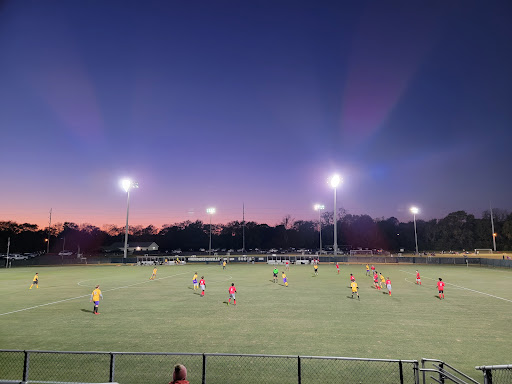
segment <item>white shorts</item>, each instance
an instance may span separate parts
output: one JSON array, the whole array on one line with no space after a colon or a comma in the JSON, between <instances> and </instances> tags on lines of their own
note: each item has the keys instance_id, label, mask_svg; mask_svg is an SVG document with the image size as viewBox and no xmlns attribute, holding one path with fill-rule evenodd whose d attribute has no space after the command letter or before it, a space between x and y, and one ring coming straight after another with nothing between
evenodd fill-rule
<instances>
[{"instance_id":1,"label":"white shorts","mask_svg":"<svg viewBox=\"0 0 512 384\"><path fill-rule=\"evenodd\" d=\"M203 292L205 289L205 285L201 285L200 287Z\"/></svg>"},{"instance_id":2,"label":"white shorts","mask_svg":"<svg viewBox=\"0 0 512 384\"><path fill-rule=\"evenodd\" d=\"M391 291L392 289L391 284L387 284L386 286L388 291Z\"/></svg>"}]
</instances>

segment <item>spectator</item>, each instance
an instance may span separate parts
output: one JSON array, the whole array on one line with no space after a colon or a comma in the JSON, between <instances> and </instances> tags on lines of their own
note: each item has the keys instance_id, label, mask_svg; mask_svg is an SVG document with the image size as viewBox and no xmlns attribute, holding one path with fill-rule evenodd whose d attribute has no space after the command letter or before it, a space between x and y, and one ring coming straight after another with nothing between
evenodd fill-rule
<instances>
[{"instance_id":1,"label":"spectator","mask_svg":"<svg viewBox=\"0 0 512 384\"><path fill-rule=\"evenodd\" d=\"M187 379L187 370L185 366L181 364L179 364L174 367L174 369L172 377L172 381L168 384L189 384L189 381L185 379Z\"/></svg>"}]
</instances>

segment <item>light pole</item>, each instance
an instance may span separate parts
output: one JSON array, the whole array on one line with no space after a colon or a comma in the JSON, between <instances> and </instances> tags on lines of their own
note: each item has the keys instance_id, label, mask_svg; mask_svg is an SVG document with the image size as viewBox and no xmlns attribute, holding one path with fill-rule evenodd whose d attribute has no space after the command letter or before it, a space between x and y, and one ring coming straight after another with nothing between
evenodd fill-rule
<instances>
[{"instance_id":1,"label":"light pole","mask_svg":"<svg viewBox=\"0 0 512 384\"><path fill-rule=\"evenodd\" d=\"M325 206L321 204L315 204L314 207L315 211L318 211L319 213L319 255L321 254L322 250L322 245L321 222L321 211L325 209Z\"/></svg>"},{"instance_id":2,"label":"light pole","mask_svg":"<svg viewBox=\"0 0 512 384\"><path fill-rule=\"evenodd\" d=\"M125 232L124 253L124 259L128 258L127 257L128 235L129 228L128 224L129 214L129 206L130 190L133 188L138 188L138 183L133 181L129 179L123 179L121 182L122 187L125 191L127 194L127 206L126 223Z\"/></svg>"},{"instance_id":3,"label":"light pole","mask_svg":"<svg viewBox=\"0 0 512 384\"><path fill-rule=\"evenodd\" d=\"M415 236L416 254L417 255L419 255L418 246L417 234L416 219L415 220L416 214L420 213L419 212L419 209L416 207L412 207L411 206L410 211L413 215L414 226Z\"/></svg>"},{"instance_id":4,"label":"light pole","mask_svg":"<svg viewBox=\"0 0 512 384\"><path fill-rule=\"evenodd\" d=\"M337 210L336 203L337 187L342 181L342 180L339 175L335 174L331 178L330 182L331 186L334 190L334 241L333 248L334 256L338 255L337 254L338 247L337 242Z\"/></svg>"},{"instance_id":5,"label":"light pole","mask_svg":"<svg viewBox=\"0 0 512 384\"><path fill-rule=\"evenodd\" d=\"M495 253L496 251L496 237L497 235L494 228L493 213L492 206L490 203L490 210L491 226L492 230L493 244L493 249Z\"/></svg>"},{"instance_id":6,"label":"light pole","mask_svg":"<svg viewBox=\"0 0 512 384\"><path fill-rule=\"evenodd\" d=\"M207 212L210 216L210 224L209 243L209 256L211 256L212 244L212 216L215 212L216 211L215 208L211 207L213 208L207 208Z\"/></svg>"}]
</instances>

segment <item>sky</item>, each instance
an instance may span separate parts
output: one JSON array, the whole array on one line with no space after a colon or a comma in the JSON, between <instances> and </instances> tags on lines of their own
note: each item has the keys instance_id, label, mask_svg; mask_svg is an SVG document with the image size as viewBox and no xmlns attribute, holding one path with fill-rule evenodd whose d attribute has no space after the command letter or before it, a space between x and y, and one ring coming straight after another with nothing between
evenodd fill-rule
<instances>
[{"instance_id":1,"label":"sky","mask_svg":"<svg viewBox=\"0 0 512 384\"><path fill-rule=\"evenodd\" d=\"M47 226L52 208L52 222L124 226L128 199L118 182L127 176L140 184L130 192L130 225L159 226L190 220L210 221L205 209L215 207L214 224L240 220L245 206L245 220L276 225L287 215L296 220L313 220L318 217L312 206L319 202L332 212L335 195L327 180L336 172L344 179L336 191L337 207L352 213L411 221L410 205L419 206L418 219L440 218L460 209L479 216L491 206L512 211L511 193L512 91L512 2L508 1L265 1L58 1L0 0L0 219Z\"/></svg>"}]
</instances>

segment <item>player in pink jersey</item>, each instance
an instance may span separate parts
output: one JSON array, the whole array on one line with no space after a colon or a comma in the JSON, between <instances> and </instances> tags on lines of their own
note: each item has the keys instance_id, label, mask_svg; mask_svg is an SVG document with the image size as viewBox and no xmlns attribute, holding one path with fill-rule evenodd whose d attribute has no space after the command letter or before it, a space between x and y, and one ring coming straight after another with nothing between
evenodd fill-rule
<instances>
[{"instance_id":1,"label":"player in pink jersey","mask_svg":"<svg viewBox=\"0 0 512 384\"><path fill-rule=\"evenodd\" d=\"M442 280L442 278L439 278L439 282L438 280L437 284L439 295L439 299L444 299L444 288L445 284Z\"/></svg>"},{"instance_id":2,"label":"player in pink jersey","mask_svg":"<svg viewBox=\"0 0 512 384\"><path fill-rule=\"evenodd\" d=\"M234 305L236 305L236 297L235 299L236 288L234 284L235 283L232 283L228 290L229 294L229 298L227 304L228 305L230 304L231 300L232 298L234 302Z\"/></svg>"}]
</instances>

